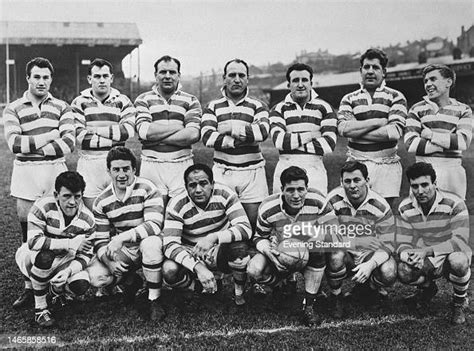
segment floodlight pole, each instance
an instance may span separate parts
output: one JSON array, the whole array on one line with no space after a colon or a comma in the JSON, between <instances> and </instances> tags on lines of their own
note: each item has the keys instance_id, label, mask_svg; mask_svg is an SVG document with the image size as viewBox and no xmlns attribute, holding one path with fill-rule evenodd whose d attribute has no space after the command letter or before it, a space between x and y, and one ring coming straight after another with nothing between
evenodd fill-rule
<instances>
[{"instance_id":1,"label":"floodlight pole","mask_svg":"<svg viewBox=\"0 0 474 351\"><path fill-rule=\"evenodd\" d=\"M5 62L6 66L6 103L9 104L10 102L10 83L9 64L9 59L10 61L9 54L9 40L8 25L8 21L6 21L6 58Z\"/></svg>"},{"instance_id":2,"label":"floodlight pole","mask_svg":"<svg viewBox=\"0 0 474 351\"><path fill-rule=\"evenodd\" d=\"M130 61L129 65L130 87L129 86L130 90L129 96L133 101L133 95L132 97L133 91L133 81L132 64L132 50L129 55L130 57L129 56Z\"/></svg>"},{"instance_id":3,"label":"floodlight pole","mask_svg":"<svg viewBox=\"0 0 474 351\"><path fill-rule=\"evenodd\" d=\"M137 50L137 95L140 91L140 50L138 45Z\"/></svg>"}]
</instances>

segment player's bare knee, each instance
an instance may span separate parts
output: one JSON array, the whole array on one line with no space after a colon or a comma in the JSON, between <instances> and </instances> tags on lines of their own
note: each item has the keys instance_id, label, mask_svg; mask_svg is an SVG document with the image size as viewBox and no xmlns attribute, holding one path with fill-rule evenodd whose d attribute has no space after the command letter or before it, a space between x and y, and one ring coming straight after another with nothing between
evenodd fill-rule
<instances>
[{"instance_id":1,"label":"player's bare knee","mask_svg":"<svg viewBox=\"0 0 474 351\"><path fill-rule=\"evenodd\" d=\"M180 274L183 268L178 264L174 261L170 260L165 260L163 263L162 271L163 273L163 277L166 282L167 283L171 285L176 283L180 280L179 278L181 274Z\"/></svg>"},{"instance_id":2,"label":"player's bare knee","mask_svg":"<svg viewBox=\"0 0 474 351\"><path fill-rule=\"evenodd\" d=\"M400 281L401 282L405 284L409 284L413 283L418 280L421 274L421 270L415 268L411 266L404 262L400 262L398 265L397 270L397 276Z\"/></svg>"},{"instance_id":3,"label":"player's bare knee","mask_svg":"<svg viewBox=\"0 0 474 351\"><path fill-rule=\"evenodd\" d=\"M143 261L152 264L161 263L163 260L162 241L161 237L153 235L148 237L144 239L140 242L140 250L142 253Z\"/></svg>"},{"instance_id":4,"label":"player's bare knee","mask_svg":"<svg viewBox=\"0 0 474 351\"><path fill-rule=\"evenodd\" d=\"M69 288L74 294L79 295L83 295L87 292L90 287L90 283L88 280L84 279L78 279L80 280L76 280L69 283Z\"/></svg>"},{"instance_id":5,"label":"player's bare knee","mask_svg":"<svg viewBox=\"0 0 474 351\"><path fill-rule=\"evenodd\" d=\"M263 277L264 272L265 268L265 260L262 260L261 254L257 254L251 259L247 265L247 274L253 279L257 281L261 280Z\"/></svg>"},{"instance_id":6,"label":"player's bare knee","mask_svg":"<svg viewBox=\"0 0 474 351\"><path fill-rule=\"evenodd\" d=\"M455 252L450 254L449 254L447 258L450 269L450 271L454 274L458 276L461 276L466 275L469 269L469 260L466 254L462 252Z\"/></svg>"},{"instance_id":7,"label":"player's bare knee","mask_svg":"<svg viewBox=\"0 0 474 351\"><path fill-rule=\"evenodd\" d=\"M34 264L37 268L42 269L47 269L51 268L54 260L56 256L53 251L49 250L41 250L36 256Z\"/></svg>"},{"instance_id":8,"label":"player's bare knee","mask_svg":"<svg viewBox=\"0 0 474 351\"><path fill-rule=\"evenodd\" d=\"M389 260L385 262L380 266L378 268L376 271L377 277L381 283L382 283L386 286L390 286L391 285L396 281L397 275L397 265L394 259L390 258Z\"/></svg>"},{"instance_id":9,"label":"player's bare knee","mask_svg":"<svg viewBox=\"0 0 474 351\"><path fill-rule=\"evenodd\" d=\"M332 270L333 271L337 271L341 269L344 265L344 258L345 254L344 251L332 251L334 252L329 252L326 257L327 259L327 263L328 269Z\"/></svg>"}]
</instances>

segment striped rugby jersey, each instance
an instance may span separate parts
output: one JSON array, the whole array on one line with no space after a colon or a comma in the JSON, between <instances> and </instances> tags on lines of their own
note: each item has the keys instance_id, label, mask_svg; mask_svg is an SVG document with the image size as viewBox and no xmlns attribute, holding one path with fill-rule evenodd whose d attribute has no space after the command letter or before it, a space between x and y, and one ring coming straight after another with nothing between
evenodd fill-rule
<instances>
[{"instance_id":1,"label":"striped rugby jersey","mask_svg":"<svg viewBox=\"0 0 474 351\"><path fill-rule=\"evenodd\" d=\"M287 95L284 101L279 103L271 110L270 115L271 136L274 144L281 154L315 154L321 156L333 152L337 141L337 120L336 115L331 105L319 98L316 92L312 89L311 94L311 100L307 102L303 108L291 98L291 94ZM301 134L307 132L314 132L319 134L318 138L305 143L301 138Z\"/></svg>"},{"instance_id":2,"label":"striped rugby jersey","mask_svg":"<svg viewBox=\"0 0 474 351\"><path fill-rule=\"evenodd\" d=\"M363 121L368 119L379 118L387 119L387 132L389 137L389 141L372 141L361 138L349 138L348 148L364 152L390 150L396 153L398 140L402 137L407 115L407 103L405 98L402 93L386 86L384 81L380 87L376 89L372 98L368 91L362 87L359 89L344 96L341 101L338 113L338 127L339 133L342 137L343 135L346 122L353 120Z\"/></svg>"},{"instance_id":3,"label":"striped rugby jersey","mask_svg":"<svg viewBox=\"0 0 474 351\"><path fill-rule=\"evenodd\" d=\"M205 209L200 208L192 201L187 192L183 192L170 200L167 206L165 222L163 232L163 238L164 252L165 256L193 271L194 267L199 261L190 255L182 245L193 246L202 238L211 233L218 232L218 236L219 244L245 240L249 240L252 235L251 227L246 214L237 196L231 189L224 185L219 183L214 183L214 188L208 204Z\"/></svg>"},{"instance_id":4,"label":"striped rugby jersey","mask_svg":"<svg viewBox=\"0 0 474 351\"><path fill-rule=\"evenodd\" d=\"M235 104L227 98L224 87L221 98L211 101L204 110L201 126L202 141L206 147L214 148L214 162L226 166L235 167L239 168L248 166L263 165L264 161L259 144L267 138L270 131L268 113L268 107L264 103L257 99L248 96L248 89L244 98ZM229 121L232 126L232 131L231 135L227 135L219 133L219 124Z\"/></svg>"},{"instance_id":5,"label":"striped rugby jersey","mask_svg":"<svg viewBox=\"0 0 474 351\"><path fill-rule=\"evenodd\" d=\"M450 99L450 104L440 108L436 103L431 101L425 95L424 99L411 107L406 123L406 129L404 140L408 152L414 153L419 156L429 156L452 158L462 158L462 152L469 148L472 138L472 129L473 123L471 110L468 106L453 99ZM430 129L433 133L431 140L426 139L421 137L421 133L424 128Z\"/></svg>"},{"instance_id":6,"label":"striped rugby jersey","mask_svg":"<svg viewBox=\"0 0 474 351\"><path fill-rule=\"evenodd\" d=\"M109 150L114 146L124 146L127 139L131 138L134 134L136 109L128 97L122 94L116 89L112 88L109 96L103 103L93 96L91 87L81 92L81 95L75 98L71 105L74 113L76 126L76 139L82 150L105 151Z\"/></svg>"},{"instance_id":7,"label":"striped rugby jersey","mask_svg":"<svg viewBox=\"0 0 474 351\"><path fill-rule=\"evenodd\" d=\"M261 204L258 210L256 233L254 237L254 241L258 250L261 251L263 247L268 245L268 240L274 244L278 244L284 239L289 237L303 241L316 240L323 241L327 240L325 231L319 231L315 228L319 225L333 225L337 223L333 209L331 204L325 205L325 199L324 195L315 189L309 188L304 201L304 204L296 216L291 216L284 210L282 194L280 193L274 194L266 198ZM311 239L309 233L301 233L308 236L308 237L288 233L293 226L301 227L303 232L302 223L310 223L312 227L311 234L314 234ZM325 234L319 237L319 233Z\"/></svg>"},{"instance_id":8,"label":"striped rugby jersey","mask_svg":"<svg viewBox=\"0 0 474 351\"><path fill-rule=\"evenodd\" d=\"M434 203L427 216L425 216L416 199L412 194L401 202L399 206L400 217L397 221L397 242L398 246L397 250L399 253L407 249L414 248L432 247L434 252L434 256L445 255L454 252L463 252L471 256L472 251L469 245L469 238L470 232L468 211L465 202L455 194L438 190L437 189Z\"/></svg>"},{"instance_id":9,"label":"striped rugby jersey","mask_svg":"<svg viewBox=\"0 0 474 351\"><path fill-rule=\"evenodd\" d=\"M54 250L57 254L66 253L68 246L66 239L71 239L79 235L89 236L95 232L95 223L93 214L82 202L79 207L78 212L68 225L66 225L64 215L54 197L44 197L36 201L33 205L28 215L28 246L31 251L50 250ZM93 256L92 250L88 252L77 251L75 258L70 267L76 272L85 269Z\"/></svg>"},{"instance_id":10,"label":"striped rugby jersey","mask_svg":"<svg viewBox=\"0 0 474 351\"><path fill-rule=\"evenodd\" d=\"M147 133L151 123L165 126L172 125L177 125L184 128L193 128L200 129L200 125L202 113L201 106L197 98L190 94L178 90L167 100L160 95L156 86L153 86L152 90L144 93L138 96L135 101L135 106L137 110L136 128L142 147L142 153L147 156L167 160L173 160L188 156L192 156L192 151L191 146L180 146L168 144L160 141L155 141L147 140Z\"/></svg>"},{"instance_id":11,"label":"striped rugby jersey","mask_svg":"<svg viewBox=\"0 0 474 351\"><path fill-rule=\"evenodd\" d=\"M125 245L130 246L135 246L142 240L147 237L153 235L159 235L163 224L163 217L164 207L163 200L157 189L152 182L144 178L136 177L134 181L127 189L124 197L121 201L116 196L113 184L109 185L96 199L93 206L93 212L97 226L96 233L97 240L95 244L95 249L100 258L105 251L105 247L113 236L129 230L133 237L132 242Z\"/></svg>"},{"instance_id":12,"label":"striped rugby jersey","mask_svg":"<svg viewBox=\"0 0 474 351\"><path fill-rule=\"evenodd\" d=\"M27 91L23 96L7 106L3 113L4 129L5 136L9 149L16 155L16 159L20 161L37 161L57 159L73 151L75 142L74 131L75 133L74 121L74 117L70 106L65 102L55 98L49 93L39 106L35 106L27 96Z\"/></svg>"},{"instance_id":13,"label":"striped rugby jersey","mask_svg":"<svg viewBox=\"0 0 474 351\"><path fill-rule=\"evenodd\" d=\"M373 251L367 246L369 241L364 240L374 236L379 239L383 245L383 249L390 253L395 250L395 235L396 229L394 216L390 207L386 200L380 195L369 188L367 193L367 197L359 207L355 209L348 199L343 187L339 186L331 191L328 195L327 200L333 207L340 225L339 232L341 239L345 241L351 239L355 246L355 250L348 250L360 256L360 262Z\"/></svg>"}]
</instances>

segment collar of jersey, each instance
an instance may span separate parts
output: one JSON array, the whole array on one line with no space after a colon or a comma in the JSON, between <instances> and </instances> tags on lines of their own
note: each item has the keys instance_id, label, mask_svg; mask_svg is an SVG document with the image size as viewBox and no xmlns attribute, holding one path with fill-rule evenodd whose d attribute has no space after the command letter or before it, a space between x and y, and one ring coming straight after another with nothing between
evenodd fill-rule
<instances>
[{"instance_id":1,"label":"collar of jersey","mask_svg":"<svg viewBox=\"0 0 474 351\"><path fill-rule=\"evenodd\" d=\"M307 103L314 102L319 96L315 90L313 89L311 89L310 94L311 94L310 99ZM285 103L292 104L296 104L298 103L294 101L291 95L291 93L289 93L285 98Z\"/></svg>"},{"instance_id":2,"label":"collar of jersey","mask_svg":"<svg viewBox=\"0 0 474 351\"><path fill-rule=\"evenodd\" d=\"M32 102L28 97L27 95L28 91L25 91L23 95L23 99L24 99L23 103L28 102L28 103L32 103ZM42 102L42 103L47 101L48 100L53 99L52 93L48 92L47 96Z\"/></svg>"},{"instance_id":3,"label":"collar of jersey","mask_svg":"<svg viewBox=\"0 0 474 351\"><path fill-rule=\"evenodd\" d=\"M233 104L232 100L227 97L225 87L222 87L221 90L221 92L223 96L228 102ZM247 99L249 90L246 87L246 92L243 98L238 101L235 105L238 105Z\"/></svg>"},{"instance_id":4,"label":"collar of jersey","mask_svg":"<svg viewBox=\"0 0 474 351\"><path fill-rule=\"evenodd\" d=\"M117 89L113 88L111 88L110 94L104 102L113 100L113 99L117 98L120 94L120 93ZM88 88L84 90L81 93L82 96L93 99L99 101L92 93L92 88Z\"/></svg>"},{"instance_id":5,"label":"collar of jersey","mask_svg":"<svg viewBox=\"0 0 474 351\"><path fill-rule=\"evenodd\" d=\"M120 200L117 195L114 187L112 183L111 185L112 189L114 195L117 200L123 203L127 201L130 197L132 194L134 188L137 181L137 177L135 174L134 179L134 180L131 185L127 186L125 194L125 196Z\"/></svg>"},{"instance_id":6,"label":"collar of jersey","mask_svg":"<svg viewBox=\"0 0 474 351\"><path fill-rule=\"evenodd\" d=\"M377 87L375 91L377 92L381 91L386 87L386 83L385 78L380 85L381 86ZM361 82L360 84L360 91L363 92L368 92L365 88Z\"/></svg>"},{"instance_id":7,"label":"collar of jersey","mask_svg":"<svg viewBox=\"0 0 474 351\"><path fill-rule=\"evenodd\" d=\"M437 206L441 201L443 197L440 190L437 187L436 190L435 200L433 204L428 213L428 214L432 212L434 208L438 207ZM409 197L413 205L420 213L424 215L422 209L411 190L410 189Z\"/></svg>"}]
</instances>

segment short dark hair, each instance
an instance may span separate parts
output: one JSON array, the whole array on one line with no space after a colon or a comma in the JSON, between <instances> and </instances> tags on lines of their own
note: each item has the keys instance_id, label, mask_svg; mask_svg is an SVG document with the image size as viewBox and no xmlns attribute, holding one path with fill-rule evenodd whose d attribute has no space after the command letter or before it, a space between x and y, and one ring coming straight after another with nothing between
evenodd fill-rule
<instances>
[{"instance_id":1,"label":"short dark hair","mask_svg":"<svg viewBox=\"0 0 474 351\"><path fill-rule=\"evenodd\" d=\"M136 170L137 160L135 156L131 150L125 147L121 146L116 146L109 150L106 160L107 168L109 170L111 166L111 162L115 160L126 160L131 161L132 168Z\"/></svg>"},{"instance_id":2,"label":"short dark hair","mask_svg":"<svg viewBox=\"0 0 474 351\"><path fill-rule=\"evenodd\" d=\"M211 168L210 167L206 165L201 163L197 163L190 166L185 170L184 175L184 182L186 186L187 184L187 179L190 173L194 172L195 171L201 171L205 172L209 179L210 183L213 183L214 181L213 173Z\"/></svg>"},{"instance_id":3,"label":"short dark hair","mask_svg":"<svg viewBox=\"0 0 474 351\"><path fill-rule=\"evenodd\" d=\"M452 88L454 87L456 80L456 76L455 71L450 68L449 66L442 64L429 64L422 69L422 74L423 80L427 74L433 71L439 71L441 76L447 79L449 78L452 79L453 83L451 87Z\"/></svg>"},{"instance_id":4,"label":"short dark hair","mask_svg":"<svg viewBox=\"0 0 474 351\"><path fill-rule=\"evenodd\" d=\"M41 57L36 57L29 61L26 65L26 76L30 78L32 67L36 66L40 68L47 68L50 70L51 76L54 74L54 70L53 66L49 60L45 58Z\"/></svg>"},{"instance_id":5,"label":"short dark hair","mask_svg":"<svg viewBox=\"0 0 474 351\"><path fill-rule=\"evenodd\" d=\"M243 60L242 59L234 58L226 63L224 67L224 71L223 76L225 77L227 73L227 68L229 64L233 62L237 63L242 64L246 67L246 73L248 78L249 74L249 67L247 63Z\"/></svg>"},{"instance_id":6,"label":"short dark hair","mask_svg":"<svg viewBox=\"0 0 474 351\"><path fill-rule=\"evenodd\" d=\"M425 176L430 176L433 184L436 180L436 173L433 167L430 163L422 162L418 162L413 164L406 169L406 175L409 180L413 180L420 177Z\"/></svg>"},{"instance_id":7,"label":"short dark hair","mask_svg":"<svg viewBox=\"0 0 474 351\"><path fill-rule=\"evenodd\" d=\"M92 73L92 68L95 66L101 68L105 66L109 67L110 73L113 74L113 68L112 64L108 61L104 59L98 58L96 58L89 64L88 69L88 74L91 75Z\"/></svg>"},{"instance_id":8,"label":"short dark hair","mask_svg":"<svg viewBox=\"0 0 474 351\"><path fill-rule=\"evenodd\" d=\"M165 55L161 57L154 63L155 74L156 73L158 72L158 64L163 61L166 62L174 61L177 65L178 73L180 73L180 69L181 65L180 61L176 58L172 57L168 55Z\"/></svg>"},{"instance_id":9,"label":"short dark hair","mask_svg":"<svg viewBox=\"0 0 474 351\"><path fill-rule=\"evenodd\" d=\"M366 180L368 177L368 170L365 164L361 162L357 161L346 161L342 167L340 173L341 178L342 178L344 173L349 173L358 170L362 173L363 176Z\"/></svg>"},{"instance_id":10,"label":"short dark hair","mask_svg":"<svg viewBox=\"0 0 474 351\"><path fill-rule=\"evenodd\" d=\"M310 80L312 80L313 76L313 71L312 67L306 64L302 63L294 63L287 69L286 76L287 81L290 82L290 75L292 71L308 71L310 74Z\"/></svg>"},{"instance_id":11,"label":"short dark hair","mask_svg":"<svg viewBox=\"0 0 474 351\"><path fill-rule=\"evenodd\" d=\"M384 70L387 66L388 62L388 60L387 56L384 51L380 50L381 49L369 48L365 53L361 55L360 60L360 66L362 67L365 59L370 59L368 60L377 59L379 60L382 67Z\"/></svg>"},{"instance_id":12,"label":"short dark hair","mask_svg":"<svg viewBox=\"0 0 474 351\"><path fill-rule=\"evenodd\" d=\"M64 187L74 193L79 191L83 194L86 185L84 180L81 174L75 171L65 171L57 176L55 182L55 189L58 194L63 186Z\"/></svg>"},{"instance_id":13,"label":"short dark hair","mask_svg":"<svg viewBox=\"0 0 474 351\"><path fill-rule=\"evenodd\" d=\"M291 166L282 171L280 178L281 186L283 187L287 184L293 181L302 180L304 180L306 186L308 186L308 182L309 180L306 171L302 168L295 166Z\"/></svg>"}]
</instances>

